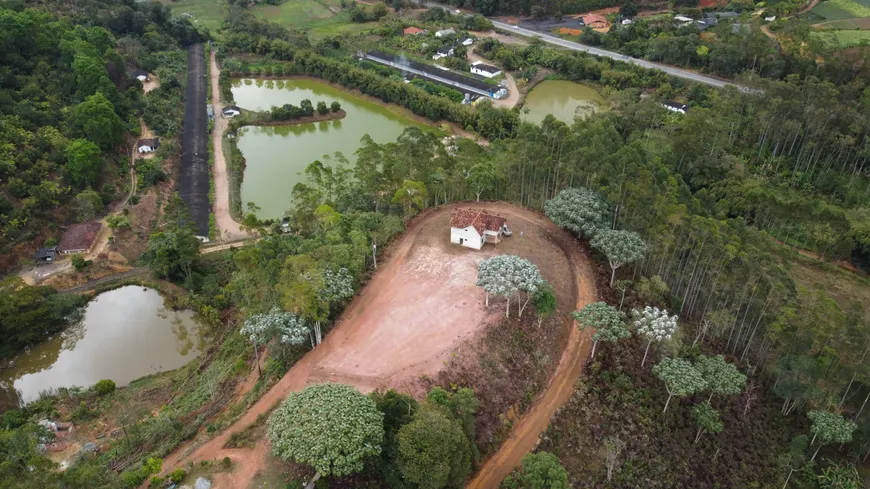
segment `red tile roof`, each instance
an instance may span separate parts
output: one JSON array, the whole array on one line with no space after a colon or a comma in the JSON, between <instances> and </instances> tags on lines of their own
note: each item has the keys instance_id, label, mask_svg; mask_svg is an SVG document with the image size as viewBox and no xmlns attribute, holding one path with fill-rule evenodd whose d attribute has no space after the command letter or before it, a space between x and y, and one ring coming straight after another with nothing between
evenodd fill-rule
<instances>
[{"instance_id":1,"label":"red tile roof","mask_svg":"<svg viewBox=\"0 0 870 489\"><path fill-rule=\"evenodd\" d=\"M608 20L604 16L597 14L587 14L582 17L583 21L585 25L590 26L597 23L602 24L606 26Z\"/></svg>"},{"instance_id":2,"label":"red tile roof","mask_svg":"<svg viewBox=\"0 0 870 489\"><path fill-rule=\"evenodd\" d=\"M81 250L85 250L89 249L95 240L101 228L100 222L87 222L89 223L76 224L72 225L64 234L58 246L58 250L62 252L66 251Z\"/></svg>"},{"instance_id":3,"label":"red tile roof","mask_svg":"<svg viewBox=\"0 0 870 489\"><path fill-rule=\"evenodd\" d=\"M411 26L413 27L408 27L403 30L404 35L414 35L419 34L424 32L424 30Z\"/></svg>"},{"instance_id":4,"label":"red tile roof","mask_svg":"<svg viewBox=\"0 0 870 489\"><path fill-rule=\"evenodd\" d=\"M461 208L453 211L450 222L450 226L456 228L465 228L472 225L480 235L483 235L485 230L494 231L499 231L506 222L506 218L496 215L490 214L485 210L477 210L466 208Z\"/></svg>"}]
</instances>

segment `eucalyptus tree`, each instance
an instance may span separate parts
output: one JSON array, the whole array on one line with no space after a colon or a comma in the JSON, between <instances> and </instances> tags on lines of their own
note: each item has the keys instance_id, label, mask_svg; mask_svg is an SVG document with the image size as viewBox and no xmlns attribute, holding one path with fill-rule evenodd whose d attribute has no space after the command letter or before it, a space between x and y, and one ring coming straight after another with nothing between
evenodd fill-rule
<instances>
[{"instance_id":1,"label":"eucalyptus tree","mask_svg":"<svg viewBox=\"0 0 870 489\"><path fill-rule=\"evenodd\" d=\"M639 234L631 231L603 229L594 236L590 242L591 246L605 254L612 270L610 281L610 287L613 287L616 272L622 265L636 261L643 257L646 252L646 245Z\"/></svg>"},{"instance_id":2,"label":"eucalyptus tree","mask_svg":"<svg viewBox=\"0 0 870 489\"><path fill-rule=\"evenodd\" d=\"M558 458L552 453L542 451L535 453L531 453L524 456L521 462L521 466L504 480L502 487L506 489L569 489L568 474Z\"/></svg>"},{"instance_id":3,"label":"eucalyptus tree","mask_svg":"<svg viewBox=\"0 0 870 489\"><path fill-rule=\"evenodd\" d=\"M268 343L277 337L282 344L289 345L302 345L308 337L310 329L303 319L293 314L283 311L276 307L265 314L256 314L248 318L240 330L241 334L249 340L253 345L258 372L260 374L259 355L258 348Z\"/></svg>"},{"instance_id":4,"label":"eucalyptus tree","mask_svg":"<svg viewBox=\"0 0 870 489\"><path fill-rule=\"evenodd\" d=\"M546 284L540 288L532 295L532 300L538 320L538 327L540 327L543 320L549 318L555 312L557 307L556 298L553 289L549 284Z\"/></svg>"},{"instance_id":5,"label":"eucalyptus tree","mask_svg":"<svg viewBox=\"0 0 870 489\"><path fill-rule=\"evenodd\" d=\"M573 232L582 237L592 238L600 231L608 228L610 212L607 204L594 192L584 187L564 189L552 199L547 201L545 205L545 212L548 218L557 225Z\"/></svg>"},{"instance_id":6,"label":"eucalyptus tree","mask_svg":"<svg viewBox=\"0 0 870 489\"><path fill-rule=\"evenodd\" d=\"M684 359L666 357L653 367L653 374L663 381L668 393L668 397L663 412L667 411L671 399L675 396L683 397L691 395L703 390L706 386L703 378L700 372L688 361Z\"/></svg>"},{"instance_id":7,"label":"eucalyptus tree","mask_svg":"<svg viewBox=\"0 0 870 489\"><path fill-rule=\"evenodd\" d=\"M695 420L698 425L698 430L693 444L697 444L702 434L706 432L713 433L720 433L723 429L723 423L721 422L719 412L712 408L709 401L694 406L692 413Z\"/></svg>"},{"instance_id":8,"label":"eucalyptus tree","mask_svg":"<svg viewBox=\"0 0 870 489\"><path fill-rule=\"evenodd\" d=\"M614 307L609 305L604 302L596 302L585 306L579 311L572 312L572 316L578 323L579 329L594 328L596 332L592 334L593 346L590 358L594 358L598 341L613 342L630 337L631 334L625 325L625 314Z\"/></svg>"},{"instance_id":9,"label":"eucalyptus tree","mask_svg":"<svg viewBox=\"0 0 870 489\"><path fill-rule=\"evenodd\" d=\"M528 294L524 303L518 295L518 306L520 317L528 303L539 289L545 287L546 283L540 274L538 267L528 260L512 255L500 255L482 260L478 264L478 279L476 284L484 288L486 305L488 305L490 294L506 298L506 317L509 317L509 308L511 297L522 292Z\"/></svg>"},{"instance_id":10,"label":"eucalyptus tree","mask_svg":"<svg viewBox=\"0 0 870 489\"><path fill-rule=\"evenodd\" d=\"M727 396L740 393L746 385L747 377L737 369L735 365L726 361L723 355L712 356L714 357L701 356L696 363L696 367L703 377L707 387L711 391L707 402L710 402L714 394L718 394Z\"/></svg>"},{"instance_id":11,"label":"eucalyptus tree","mask_svg":"<svg viewBox=\"0 0 870 489\"><path fill-rule=\"evenodd\" d=\"M678 316L669 316L667 310L661 310L656 307L647 306L642 310L633 309L632 313L634 320L634 325L638 332L648 340L644 355L641 364L643 366L648 355L649 350L653 342L671 341L677 329Z\"/></svg>"},{"instance_id":12,"label":"eucalyptus tree","mask_svg":"<svg viewBox=\"0 0 870 489\"><path fill-rule=\"evenodd\" d=\"M840 414L823 411L814 410L807 413L807 416L811 422L811 430L813 437L810 443L811 447L818 439L819 445L810 460L811 463L824 445L835 443L848 443L857 427L855 423L847 420Z\"/></svg>"},{"instance_id":13,"label":"eucalyptus tree","mask_svg":"<svg viewBox=\"0 0 870 489\"><path fill-rule=\"evenodd\" d=\"M348 385L329 383L309 385L301 391L289 394L283 404L275 410L269 419L267 430L273 453L281 459L313 467L317 471L307 487L311 488L321 476L344 476L363 471L367 458L379 455L384 438L383 414L378 410L374 400Z\"/></svg>"}]
</instances>

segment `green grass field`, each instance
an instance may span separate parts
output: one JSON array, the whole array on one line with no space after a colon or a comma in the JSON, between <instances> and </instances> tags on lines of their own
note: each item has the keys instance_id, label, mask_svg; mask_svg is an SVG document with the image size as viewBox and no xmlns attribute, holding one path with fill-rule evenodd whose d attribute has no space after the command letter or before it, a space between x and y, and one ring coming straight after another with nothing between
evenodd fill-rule
<instances>
[{"instance_id":1,"label":"green grass field","mask_svg":"<svg viewBox=\"0 0 870 489\"><path fill-rule=\"evenodd\" d=\"M857 18L870 17L870 0L827 0L818 4L812 11L814 13L824 18L828 21L833 21Z\"/></svg>"},{"instance_id":2,"label":"green grass field","mask_svg":"<svg viewBox=\"0 0 870 489\"><path fill-rule=\"evenodd\" d=\"M848 309L853 303L861 304L868 313L870 313L870 281L866 276L842 269L832 264L822 263L796 254L794 259L790 260L788 274L798 285L810 290L821 287L834 299L843 310Z\"/></svg>"},{"instance_id":3,"label":"green grass field","mask_svg":"<svg viewBox=\"0 0 870 489\"><path fill-rule=\"evenodd\" d=\"M174 15L182 15L189 14L192 22L197 26L202 25L214 32L219 28L225 17L227 12L226 2L219 0L179 0L175 1L161 0L164 4L171 6Z\"/></svg>"},{"instance_id":4,"label":"green grass field","mask_svg":"<svg viewBox=\"0 0 870 489\"><path fill-rule=\"evenodd\" d=\"M832 48L848 48L867 44L870 45L870 31L864 30L842 30L838 31L824 31L811 33L811 35L821 40L823 43Z\"/></svg>"},{"instance_id":5,"label":"green grass field","mask_svg":"<svg viewBox=\"0 0 870 489\"><path fill-rule=\"evenodd\" d=\"M340 0L289 0L280 5L268 5L253 7L252 11L259 17L286 27L305 28L310 29L309 36L312 41L316 41L322 38L343 33L358 33L372 28L375 23L358 24L351 21L349 10L340 8Z\"/></svg>"}]
</instances>

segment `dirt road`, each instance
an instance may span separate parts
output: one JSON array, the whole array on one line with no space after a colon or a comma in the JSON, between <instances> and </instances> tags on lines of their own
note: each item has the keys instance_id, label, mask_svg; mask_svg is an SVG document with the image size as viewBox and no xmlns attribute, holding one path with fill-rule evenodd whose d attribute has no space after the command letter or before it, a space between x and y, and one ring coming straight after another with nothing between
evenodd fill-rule
<instances>
[{"instance_id":1,"label":"dirt road","mask_svg":"<svg viewBox=\"0 0 870 489\"><path fill-rule=\"evenodd\" d=\"M188 461L209 460L231 457L236 467L233 473L219 475L214 482L214 489L249 487L256 473L262 469L269 451L267 439L258 440L253 450L223 448L232 434L243 430L289 394L311 383L338 381L351 384L365 392L381 387L404 387L424 374L434 376L455 349L471 340L488 325L496 322L503 312L502 307L486 309L480 289L475 286L477 261L510 248L485 247L480 253L448 244L446 223L452 206L447 206L423 217L412 225L394 246L389 257L318 347L304 356L282 379L229 428L214 438L197 440L169 455L163 464L167 472ZM482 487L496 487L501 480L496 478L510 470L534 444L555 409L569 396L588 349L584 334L572 330L569 344L558 367L561 376L549 386L542 400L529 412L530 421L519 423L516 433L493 459L506 467L494 467L492 461L486 464ZM487 203L484 207L505 216L516 226L527 226L526 239L532 235L532 229L545 227L548 232L564 232L534 213L511 205ZM533 242L533 254L565 253L553 243ZM570 257L574 273L590 273L579 249ZM594 291L584 278L578 303L594 300ZM513 241L507 246L520 246L521 241Z\"/></svg>"},{"instance_id":2,"label":"dirt road","mask_svg":"<svg viewBox=\"0 0 870 489\"><path fill-rule=\"evenodd\" d=\"M222 144L222 137L227 128L227 119L221 116L221 109L219 79L220 72L215 57L215 53L211 52L210 64L211 101L215 115L212 136L214 156L214 165L213 169L214 177L215 198L213 211L221 240L232 241L250 237L231 216L229 204L229 180L226 162Z\"/></svg>"},{"instance_id":3,"label":"dirt road","mask_svg":"<svg viewBox=\"0 0 870 489\"><path fill-rule=\"evenodd\" d=\"M509 72L503 71L506 80L509 93L508 98L499 99L497 100L493 99L492 103L494 107L510 109L516 106L520 99L520 95L513 77ZM475 62L480 61L486 63L490 63L489 61L482 58L471 51L468 51L467 58L469 62Z\"/></svg>"}]
</instances>

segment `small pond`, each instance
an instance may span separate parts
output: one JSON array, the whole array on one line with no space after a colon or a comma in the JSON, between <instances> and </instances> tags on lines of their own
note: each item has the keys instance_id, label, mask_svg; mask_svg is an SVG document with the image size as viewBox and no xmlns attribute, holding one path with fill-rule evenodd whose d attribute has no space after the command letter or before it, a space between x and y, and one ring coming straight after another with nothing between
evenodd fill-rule
<instances>
[{"instance_id":1,"label":"small pond","mask_svg":"<svg viewBox=\"0 0 870 489\"><path fill-rule=\"evenodd\" d=\"M604 108L605 100L595 89L582 84L560 80L545 80L537 85L528 93L523 104L523 109L529 109L529 113L524 115L524 119L535 124L541 123L548 114L552 114L555 118L569 124L573 122L575 116L586 117Z\"/></svg>"},{"instance_id":2,"label":"small pond","mask_svg":"<svg viewBox=\"0 0 870 489\"><path fill-rule=\"evenodd\" d=\"M367 134L377 143L394 142L406 128L414 126L424 128L428 127L391 111L385 106L370 102L318 81L304 79L278 80L232 79L232 90L236 105L244 109L262 111L285 104L299 105L303 99L309 99L314 104L321 100L329 104L338 100L347 117L339 120L283 126L248 126L239 131L237 145L247 161L241 191L243 209L248 202L255 202L260 208L258 218L280 218L291 205L291 192L295 184L305 179L300 175L314 159L327 164L334 162L333 153L340 152L353 164L355 151L361 146L360 139Z\"/></svg>"},{"instance_id":3,"label":"small pond","mask_svg":"<svg viewBox=\"0 0 870 489\"><path fill-rule=\"evenodd\" d=\"M164 299L156 290L135 286L125 286L99 295L87 304L79 321L54 337L15 357L9 367L0 371L0 393L5 397L18 390L22 401L29 402L38 398L40 392L53 388L77 386L88 387L102 379L111 379L120 387L146 375L179 368L200 354L202 347L202 339L200 329L191 311L174 311L166 307Z\"/></svg>"}]
</instances>

